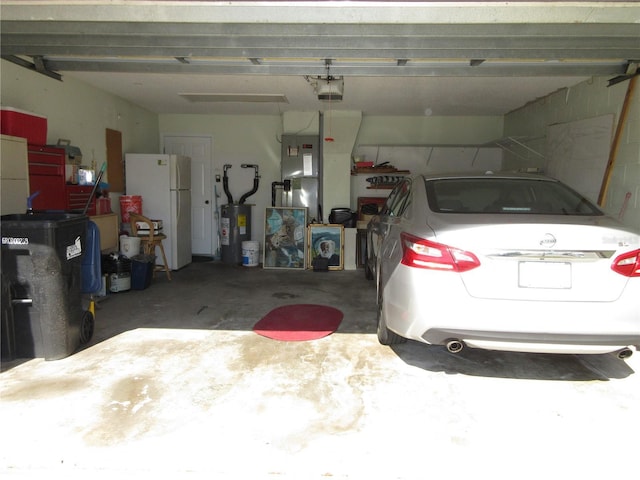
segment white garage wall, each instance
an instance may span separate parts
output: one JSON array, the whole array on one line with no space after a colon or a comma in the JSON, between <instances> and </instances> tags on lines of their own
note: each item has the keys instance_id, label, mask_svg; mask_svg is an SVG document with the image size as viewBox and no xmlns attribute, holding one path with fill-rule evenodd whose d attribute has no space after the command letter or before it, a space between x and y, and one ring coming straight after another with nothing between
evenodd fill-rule
<instances>
[{"instance_id":1,"label":"white garage wall","mask_svg":"<svg viewBox=\"0 0 640 480\"><path fill-rule=\"evenodd\" d=\"M540 99L506 115L504 122L504 135L529 139L526 144L547 156L547 134L549 126L591 119L613 113L615 132L629 82L623 82L607 88L608 78L594 78L590 80ZM610 214L617 216L622 212L626 194L631 192L631 197L624 212L623 222L640 230L640 95L636 94L632 99L626 125L620 140L621 142L609 186L604 208ZM525 159L505 154L505 167L514 169L531 166L545 168L545 160L523 150Z\"/></svg>"},{"instance_id":2,"label":"white garage wall","mask_svg":"<svg viewBox=\"0 0 640 480\"><path fill-rule=\"evenodd\" d=\"M562 180L593 201L597 202L606 168L613 131L613 115L609 114L588 119L551 125L547 129L546 158L545 172L552 177Z\"/></svg>"},{"instance_id":3,"label":"white garage wall","mask_svg":"<svg viewBox=\"0 0 640 480\"><path fill-rule=\"evenodd\" d=\"M119 98L67 76L60 82L2 60L0 72L2 105L45 115L48 119L47 143L56 143L59 137L69 139L82 150L86 164L95 159L97 166L106 160L105 128L122 131L123 152L151 152L160 149L160 134L211 134L214 139L214 159L219 169L225 163L256 163L261 165L261 188L252 198L259 208L270 204L270 184L280 179L280 137L285 123L288 130L296 129L296 115L289 115L286 123L281 116L233 116L157 115ZM527 145L544 153L548 126L612 114L618 119L627 86L626 82L607 88L607 78L596 78L538 100L503 117L400 117L362 116L353 151L360 145L471 145L486 144L503 137L513 136L527 139ZM640 229L640 95L635 95L609 188L605 209L616 216L621 211L627 192L632 193L622 221ZM505 154L505 168L532 166L545 167L545 160L523 150L527 160ZM243 173L251 176L254 172L237 168L232 171L231 188L235 195L248 189ZM309 112L301 112L299 121L301 129L309 124ZM347 199L345 189L341 188L334 206L342 205ZM325 191L325 202L332 203L329 192ZM309 127L317 129L317 122Z\"/></svg>"},{"instance_id":4,"label":"white garage wall","mask_svg":"<svg viewBox=\"0 0 640 480\"><path fill-rule=\"evenodd\" d=\"M280 180L280 140L282 133L317 134L317 112L288 112L283 115L191 115L161 114L159 118L160 135L211 135L213 139L213 173L222 175L224 163L234 165L229 172L230 191L236 199L251 188L253 171L239 168L241 163L259 164L261 178L259 191L246 201L255 205L252 215L252 238L259 241L263 238L263 210L271 204L271 182ZM350 179L351 154L360 142L410 145L429 143L454 145L486 143L502 136L502 117L362 117L360 112L333 111L332 135L336 140L331 143L325 143L325 162L323 200L323 210L326 218L332 208L349 206L351 202L349 189ZM228 203L219 183L220 205ZM329 134L325 118L325 135Z\"/></svg>"},{"instance_id":5,"label":"white garage wall","mask_svg":"<svg viewBox=\"0 0 640 480\"><path fill-rule=\"evenodd\" d=\"M409 170L413 173L486 171L487 170L502 170L503 151L498 147L433 146L359 146L355 152L364 159L373 161L377 164L387 162L398 169Z\"/></svg>"},{"instance_id":6,"label":"white garage wall","mask_svg":"<svg viewBox=\"0 0 640 480\"><path fill-rule=\"evenodd\" d=\"M324 141L323 174L323 213L324 221L327 222L332 208L355 208L350 199L351 183L352 154L356 139L361 127L362 117L362 112L334 111L331 115L330 128L328 122L328 115L325 116L324 136L335 139L329 142Z\"/></svg>"},{"instance_id":7,"label":"white garage wall","mask_svg":"<svg viewBox=\"0 0 640 480\"><path fill-rule=\"evenodd\" d=\"M47 144L56 144L59 138L68 139L82 150L84 164L90 165L94 159L98 168L106 161L105 128L122 131L123 151L156 151L159 140L157 115L117 97L65 75L61 82L2 60L0 73L2 106L12 107L46 116L48 121Z\"/></svg>"},{"instance_id":8,"label":"white garage wall","mask_svg":"<svg viewBox=\"0 0 640 480\"><path fill-rule=\"evenodd\" d=\"M241 169L242 163L259 165L260 184L257 192L247 199L246 203L252 205L251 228L252 240L261 241L264 237L264 209L271 204L271 186L272 182L281 180L280 167L280 139L282 135L282 119L280 115L192 115L160 114L159 126L161 135L202 135L211 136L213 140L213 162L212 175L223 175L223 167L226 163L233 166L228 172L229 190L235 201L252 189L255 172L251 169ZM215 183L218 191L218 205L228 204L223 188L223 182ZM310 120L307 115L305 125Z\"/></svg>"},{"instance_id":9,"label":"white garage wall","mask_svg":"<svg viewBox=\"0 0 640 480\"><path fill-rule=\"evenodd\" d=\"M422 146L445 145L457 146L468 145L481 145L501 138L503 131L503 118L499 116L482 116L468 117L452 116L448 117L430 116L419 117L415 116L363 116L360 131L356 140L356 145L380 145L413 146L418 145Z\"/></svg>"},{"instance_id":10,"label":"white garage wall","mask_svg":"<svg viewBox=\"0 0 640 480\"><path fill-rule=\"evenodd\" d=\"M356 153L364 159L380 163L386 162L402 171L407 171L411 174L422 173L467 172L473 171L477 172L496 171L502 170L503 151L497 147L476 147L442 146L421 147L417 146L358 146ZM358 197L387 197L390 190L372 188L367 179L376 174L369 173L352 176L351 185L351 208L356 208L358 201Z\"/></svg>"}]
</instances>

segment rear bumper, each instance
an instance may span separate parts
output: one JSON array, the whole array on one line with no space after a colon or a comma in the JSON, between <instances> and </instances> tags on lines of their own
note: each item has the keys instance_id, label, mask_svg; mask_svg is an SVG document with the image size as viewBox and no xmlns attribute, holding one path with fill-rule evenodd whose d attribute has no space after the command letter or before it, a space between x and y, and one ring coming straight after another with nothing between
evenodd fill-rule
<instances>
[{"instance_id":1,"label":"rear bumper","mask_svg":"<svg viewBox=\"0 0 640 480\"><path fill-rule=\"evenodd\" d=\"M470 347L494 350L539 353L592 354L615 352L628 347L640 349L640 335L594 334L562 334L497 331L493 332L458 329L449 329L433 328L428 330L423 334L421 339L426 343L438 345L445 345L452 340L458 340Z\"/></svg>"},{"instance_id":2,"label":"rear bumper","mask_svg":"<svg viewBox=\"0 0 640 480\"><path fill-rule=\"evenodd\" d=\"M616 301L608 302L511 300L503 299L482 299L469 296L463 286L459 275L437 272L408 270L399 265L385 286L383 306L386 324L390 330L403 337L432 344L444 345L451 339L459 340L471 347L510 351L560 353L602 353L615 351L630 346L640 349L640 282L629 282L623 293Z\"/></svg>"}]
</instances>

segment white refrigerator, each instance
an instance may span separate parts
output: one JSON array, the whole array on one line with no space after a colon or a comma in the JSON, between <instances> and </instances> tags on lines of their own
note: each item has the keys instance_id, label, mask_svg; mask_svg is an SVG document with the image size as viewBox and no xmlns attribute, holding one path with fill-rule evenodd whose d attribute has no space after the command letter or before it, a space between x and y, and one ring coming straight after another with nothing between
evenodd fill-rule
<instances>
[{"instance_id":1,"label":"white refrigerator","mask_svg":"<svg viewBox=\"0 0 640 480\"><path fill-rule=\"evenodd\" d=\"M142 199L142 214L154 220L163 220L163 233L168 237L163 243L169 266L172 270L176 270L192 262L191 233L191 159L185 156L158 154L125 154L125 179L127 195L140 195ZM156 262L162 262L157 257Z\"/></svg>"}]
</instances>

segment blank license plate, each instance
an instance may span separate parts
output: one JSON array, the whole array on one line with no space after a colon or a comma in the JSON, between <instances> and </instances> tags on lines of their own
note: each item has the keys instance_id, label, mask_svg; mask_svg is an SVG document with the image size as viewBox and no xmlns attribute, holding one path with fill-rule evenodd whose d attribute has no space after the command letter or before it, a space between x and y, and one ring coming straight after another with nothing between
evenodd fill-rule
<instances>
[{"instance_id":1,"label":"blank license plate","mask_svg":"<svg viewBox=\"0 0 640 480\"><path fill-rule=\"evenodd\" d=\"M519 262L519 287L526 288L543 288L566 289L571 288L571 263L549 262Z\"/></svg>"}]
</instances>

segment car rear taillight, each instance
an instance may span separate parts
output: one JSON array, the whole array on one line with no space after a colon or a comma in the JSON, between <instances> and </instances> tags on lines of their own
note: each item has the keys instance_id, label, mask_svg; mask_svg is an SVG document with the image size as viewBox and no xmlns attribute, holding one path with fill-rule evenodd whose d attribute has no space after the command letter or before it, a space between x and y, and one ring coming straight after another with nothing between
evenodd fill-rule
<instances>
[{"instance_id":1,"label":"car rear taillight","mask_svg":"<svg viewBox=\"0 0 640 480\"><path fill-rule=\"evenodd\" d=\"M611 267L615 272L628 277L640 277L640 249L617 256L613 262Z\"/></svg>"},{"instance_id":2,"label":"car rear taillight","mask_svg":"<svg viewBox=\"0 0 640 480\"><path fill-rule=\"evenodd\" d=\"M480 261L473 253L431 241L405 233L401 233L402 248L403 250L402 264L412 267L430 269L460 272L464 272L480 266Z\"/></svg>"}]
</instances>

